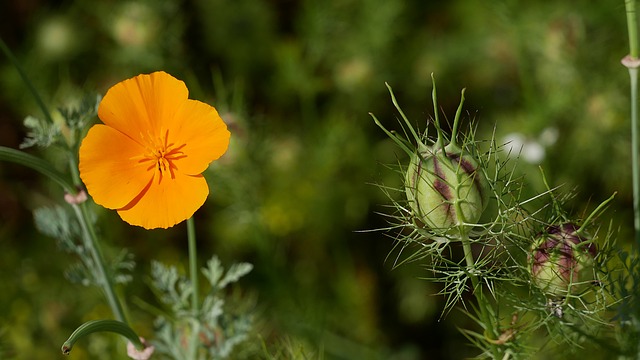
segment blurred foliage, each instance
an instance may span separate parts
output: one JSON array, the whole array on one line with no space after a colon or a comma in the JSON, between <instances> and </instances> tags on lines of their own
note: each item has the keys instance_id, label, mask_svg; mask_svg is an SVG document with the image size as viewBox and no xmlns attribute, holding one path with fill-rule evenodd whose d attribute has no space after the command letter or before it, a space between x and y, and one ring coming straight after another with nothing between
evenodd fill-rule
<instances>
[{"instance_id":1,"label":"blurred foliage","mask_svg":"<svg viewBox=\"0 0 640 360\"><path fill-rule=\"evenodd\" d=\"M229 357L235 346L244 342L247 338L252 326L251 314L246 311L232 313L229 309L229 305L225 303L224 294L227 286L237 281L252 270L252 265L247 263L234 264L225 272L218 258L214 255L201 270L208 282L209 287L201 306L201 317L190 314L191 295L194 291L194 284L187 278L179 275L176 267L167 267L158 262L152 262L153 285L163 304L170 310L158 317L155 322L157 339L153 339L156 349L154 357L170 359L224 359ZM193 334L196 330L199 340L204 342L206 346L206 353L185 349L189 333Z\"/></svg>"},{"instance_id":2,"label":"blurred foliage","mask_svg":"<svg viewBox=\"0 0 640 360\"><path fill-rule=\"evenodd\" d=\"M538 144L534 163L521 162L520 171L528 175L530 194L545 190L536 167L542 165L551 184L579 190L573 211L586 214L603 199L618 191L613 211L607 213L621 226L620 243L629 245L632 231L627 76L619 61L627 52L623 2L532 2L517 0L404 1L400 0L129 0L29 0L0 2L0 36L9 45L52 110L81 104L84 94L104 93L110 85L139 73L162 69L187 82L192 97L215 105L233 130L230 151L206 173L212 189L208 204L195 215L202 263L216 253L224 263L251 262L255 269L237 284L255 297L259 329L247 346L269 358L385 359L464 358L475 354L455 328L473 327L463 314L453 313L438 321L443 305L437 285L416 279L426 274L416 263L392 271L385 259L394 244L384 233L356 231L385 227L384 218L375 214L388 199L371 183L393 184L402 181L382 165L407 161L367 116L372 111L390 129L398 125L383 82L391 83L408 117L423 129L430 114L430 72L439 78L439 102L445 114L454 114L461 88L466 86L466 111L479 122L477 138L490 138L495 126L498 140L517 135L523 144ZM55 241L36 232L31 210L61 202L61 191L18 164L0 164L0 357L12 359L53 358L70 332L82 321L110 316L99 292L65 281L63 274L75 258L56 249ZM143 337L152 334L153 316L138 305L151 297L149 274L152 259L184 268L187 256L185 225L166 231L145 231L125 225L113 212L100 211L98 223L112 259L124 247L135 255L137 266L132 283L121 289ZM15 70L5 58L0 58L0 145L18 148L30 130L23 126L23 118L43 116ZM123 356L123 345L108 335L95 337L74 350L73 359L110 359ZM607 358L606 351L595 346L582 351L589 358Z\"/></svg>"}]
</instances>

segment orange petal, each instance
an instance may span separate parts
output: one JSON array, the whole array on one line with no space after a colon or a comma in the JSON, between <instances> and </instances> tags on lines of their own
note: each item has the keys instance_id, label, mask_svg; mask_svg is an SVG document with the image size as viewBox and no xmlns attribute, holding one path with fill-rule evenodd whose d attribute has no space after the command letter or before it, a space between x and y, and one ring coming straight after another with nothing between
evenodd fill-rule
<instances>
[{"instance_id":1,"label":"orange petal","mask_svg":"<svg viewBox=\"0 0 640 360\"><path fill-rule=\"evenodd\" d=\"M149 75L143 74L118 83L109 89L99 105L98 116L105 124L112 127L129 136L143 145L149 137L157 138L163 129L167 128L165 124L172 121L176 112L188 97L188 90L185 83L164 72L155 72Z\"/></svg>"},{"instance_id":2,"label":"orange petal","mask_svg":"<svg viewBox=\"0 0 640 360\"><path fill-rule=\"evenodd\" d=\"M147 171L148 163L142 163L138 161L145 150L139 144L120 132L105 125L97 124L91 128L82 143L79 152L79 169L81 178L95 202L107 208L116 209L125 206L141 192L153 177L153 171Z\"/></svg>"},{"instance_id":3,"label":"orange petal","mask_svg":"<svg viewBox=\"0 0 640 360\"><path fill-rule=\"evenodd\" d=\"M181 151L187 156L178 160L174 164L178 170L185 174L194 175L202 173L212 161L217 159L225 153L229 144L230 133L226 125L212 106L196 100L187 100L181 106L174 119L173 124L169 125L171 141L177 144L185 144Z\"/></svg>"},{"instance_id":4,"label":"orange petal","mask_svg":"<svg viewBox=\"0 0 640 360\"><path fill-rule=\"evenodd\" d=\"M202 175L191 176L175 172L173 178L166 176L160 181L153 179L141 194L129 204L117 211L122 219L132 225L136 225L149 229L171 227L189 218L204 204L209 192L207 183Z\"/></svg>"}]
</instances>

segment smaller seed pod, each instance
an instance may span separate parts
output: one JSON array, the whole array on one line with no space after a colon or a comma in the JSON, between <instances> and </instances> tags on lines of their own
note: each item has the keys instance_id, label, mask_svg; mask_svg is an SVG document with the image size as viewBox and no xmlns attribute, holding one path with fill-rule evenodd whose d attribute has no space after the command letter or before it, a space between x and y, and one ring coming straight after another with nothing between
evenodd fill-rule
<instances>
[{"instance_id":1,"label":"smaller seed pod","mask_svg":"<svg viewBox=\"0 0 640 360\"><path fill-rule=\"evenodd\" d=\"M597 246L587 238L577 233L578 226L571 223L566 224L550 226L546 231L538 235L532 246L528 257L529 261L529 268L534 284L545 293L552 296L564 296L578 292L593 280L592 267L594 259L597 254Z\"/></svg>"},{"instance_id":2,"label":"smaller seed pod","mask_svg":"<svg viewBox=\"0 0 640 360\"><path fill-rule=\"evenodd\" d=\"M437 144L432 147L424 147L414 154L407 169L405 179L405 190L407 198L415 216L427 227L433 230L441 230L446 231L457 225L477 223L488 202L488 184L486 178L478 171L479 167L478 161L471 155L452 143L444 147Z\"/></svg>"}]
</instances>

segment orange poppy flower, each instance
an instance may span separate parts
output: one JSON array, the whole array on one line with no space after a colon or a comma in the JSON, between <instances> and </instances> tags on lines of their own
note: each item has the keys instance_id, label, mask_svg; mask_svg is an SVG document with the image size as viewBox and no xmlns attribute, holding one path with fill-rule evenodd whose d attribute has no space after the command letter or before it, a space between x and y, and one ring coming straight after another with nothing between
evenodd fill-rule
<instances>
[{"instance_id":1,"label":"orange poppy flower","mask_svg":"<svg viewBox=\"0 0 640 360\"><path fill-rule=\"evenodd\" d=\"M230 135L226 125L212 106L199 101L188 99L188 89L183 82L164 72L156 72L148 75L142 75L120 82L109 89L99 105L98 115L104 124L96 124L90 129L79 150L79 163L80 177L96 203L110 209L116 209L123 221L149 229L170 227L191 217L204 203L210 191L202 174L209 164L224 154L228 147Z\"/></svg>"}]
</instances>

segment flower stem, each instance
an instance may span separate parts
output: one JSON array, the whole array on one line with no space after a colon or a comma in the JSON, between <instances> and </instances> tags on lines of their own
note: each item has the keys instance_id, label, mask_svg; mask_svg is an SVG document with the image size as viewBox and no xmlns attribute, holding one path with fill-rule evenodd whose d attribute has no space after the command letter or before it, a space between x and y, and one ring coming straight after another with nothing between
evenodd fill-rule
<instances>
[{"instance_id":1,"label":"flower stem","mask_svg":"<svg viewBox=\"0 0 640 360\"><path fill-rule=\"evenodd\" d=\"M195 231L195 227L193 218L189 218L187 221L188 241L189 251L189 260L190 278L193 288L192 299L192 310L195 316L199 310L199 295L198 291L197 256L196 238Z\"/></svg>"},{"instance_id":2,"label":"flower stem","mask_svg":"<svg viewBox=\"0 0 640 360\"><path fill-rule=\"evenodd\" d=\"M193 216L187 220L188 245L189 249L189 265L190 279L192 287L191 307L192 313L196 320L199 318L199 302L198 279L197 250L196 243L195 226ZM199 321L194 321L194 328L191 337L191 353L194 360L198 358L197 354L198 354L197 348L199 333Z\"/></svg>"},{"instance_id":3,"label":"flower stem","mask_svg":"<svg viewBox=\"0 0 640 360\"><path fill-rule=\"evenodd\" d=\"M630 56L633 58L638 58L638 31L636 9L636 0L625 0L625 4L627 19L628 33L630 49Z\"/></svg>"},{"instance_id":4,"label":"flower stem","mask_svg":"<svg viewBox=\"0 0 640 360\"><path fill-rule=\"evenodd\" d=\"M84 185L83 184L80 178L77 160L77 151L75 152L70 151L69 154L70 159L69 161L69 165L71 176L73 182L76 187L80 187Z\"/></svg>"},{"instance_id":5,"label":"flower stem","mask_svg":"<svg viewBox=\"0 0 640 360\"><path fill-rule=\"evenodd\" d=\"M631 95L631 124L632 146L632 178L633 192L634 224L636 244L640 245L640 172L638 140L638 106L637 102L638 90L638 68L629 68Z\"/></svg>"},{"instance_id":6,"label":"flower stem","mask_svg":"<svg viewBox=\"0 0 640 360\"><path fill-rule=\"evenodd\" d=\"M622 60L622 64L628 68L630 78L631 108L631 124L632 146L632 167L634 222L635 236L636 244L640 245L640 165L639 150L638 117L638 68L640 64L638 57L638 26L636 10L636 0L625 0L629 41L630 54Z\"/></svg>"},{"instance_id":7,"label":"flower stem","mask_svg":"<svg viewBox=\"0 0 640 360\"><path fill-rule=\"evenodd\" d=\"M49 111L47 107L32 83L29 79L19 61L15 57L9 48L0 37L0 48L15 67L24 82L34 98L36 102L41 109L46 119L49 123L53 123L53 120Z\"/></svg>"},{"instance_id":8,"label":"flower stem","mask_svg":"<svg viewBox=\"0 0 640 360\"><path fill-rule=\"evenodd\" d=\"M93 224L90 219L87 207L87 202L79 204L71 204L73 208L77 218L80 223L85 241L85 246L88 248L94 263L97 269L97 273L101 287L116 320L123 322L126 326L128 324L121 304L115 292L111 275L106 269L105 262ZM78 185L82 184L77 168L78 168L76 155L70 154L69 159L69 164L74 184Z\"/></svg>"},{"instance_id":9,"label":"flower stem","mask_svg":"<svg viewBox=\"0 0 640 360\"><path fill-rule=\"evenodd\" d=\"M485 337L495 340L499 336L494 319L492 319L488 301L484 296L482 286L475 269L475 263L471 247L471 242L468 233L468 229L466 225L460 225L461 229L460 238L463 248L467 270L466 271L472 283L472 291L476 299L479 311L479 318L484 327L484 333ZM491 353L491 358L496 359L501 358L501 353L496 344L490 343Z\"/></svg>"},{"instance_id":10,"label":"flower stem","mask_svg":"<svg viewBox=\"0 0 640 360\"><path fill-rule=\"evenodd\" d=\"M100 284L114 315L117 320L127 324L126 318L121 304L115 293L111 276L106 269L101 251L96 234L90 221L86 207L86 203L78 205L72 203L72 206L80 223L85 239L85 245L89 250L96 266L99 278Z\"/></svg>"}]
</instances>

